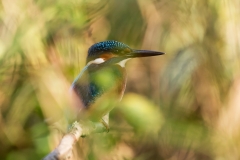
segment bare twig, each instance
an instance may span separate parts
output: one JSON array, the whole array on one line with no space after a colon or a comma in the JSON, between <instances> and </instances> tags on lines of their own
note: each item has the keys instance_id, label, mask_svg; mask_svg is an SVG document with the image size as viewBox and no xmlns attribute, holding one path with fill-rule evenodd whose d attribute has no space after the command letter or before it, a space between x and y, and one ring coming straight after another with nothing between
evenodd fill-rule
<instances>
[{"instance_id":1,"label":"bare twig","mask_svg":"<svg viewBox=\"0 0 240 160\"><path fill-rule=\"evenodd\" d=\"M75 121L70 129L69 133L68 133L65 135L63 137L60 142L60 143L56 148L56 149L46 156L43 160L69 160L73 158L73 152L72 152L74 145L79 139L81 137L87 136L88 135L92 133L99 133L107 131L105 126L101 123L85 122L80 122Z\"/></svg>"}]
</instances>

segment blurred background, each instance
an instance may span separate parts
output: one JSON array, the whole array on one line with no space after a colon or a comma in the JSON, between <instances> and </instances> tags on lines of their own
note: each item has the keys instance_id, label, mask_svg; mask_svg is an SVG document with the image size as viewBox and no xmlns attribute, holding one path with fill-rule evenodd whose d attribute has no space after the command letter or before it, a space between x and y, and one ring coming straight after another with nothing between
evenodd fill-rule
<instances>
[{"instance_id":1,"label":"blurred background","mask_svg":"<svg viewBox=\"0 0 240 160\"><path fill-rule=\"evenodd\" d=\"M84 66L88 47L97 42L107 40L115 40L123 42L136 49L146 49L166 52L164 56L136 59L129 61L127 65L128 81L126 92L121 104L110 113L110 125L111 129L110 133L95 134L85 138L86 144L80 149L84 149L84 159L95 160L99 159L112 160L130 159L143 160L148 159L155 160L202 160L208 160L215 159L219 160L240 159L240 48L239 44L240 36L240 0L234 0L199 0L195 1L185 0L148 0L87 0L2 0L0 4L0 128L0 159L12 160L41 159L55 148L66 131L72 116L67 97L69 86ZM79 156L83 157L79 151Z\"/></svg>"}]
</instances>

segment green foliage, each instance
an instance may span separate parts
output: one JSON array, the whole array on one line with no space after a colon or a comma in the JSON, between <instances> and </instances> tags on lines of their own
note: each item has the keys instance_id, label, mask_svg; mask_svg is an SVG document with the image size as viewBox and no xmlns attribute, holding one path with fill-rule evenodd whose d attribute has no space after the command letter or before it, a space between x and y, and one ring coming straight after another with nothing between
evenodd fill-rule
<instances>
[{"instance_id":1,"label":"green foliage","mask_svg":"<svg viewBox=\"0 0 240 160\"><path fill-rule=\"evenodd\" d=\"M239 60L239 2L235 0L228 2L210 0L184 1L153 0L155 1L133 0L116 1L110 0L67 0L34 0L6 1L1 2L0 13L0 136L0 159L14 160L40 159L54 149L65 132L69 123L76 119L76 111L69 106L68 92L71 83L85 64L85 59L89 46L96 42L112 39L124 42L133 48L157 50L167 53L163 56L131 60L127 66L128 76L128 82L126 92L121 103L110 113L110 125L111 129L109 133L97 134L86 137L78 152L87 159L154 159L239 159L240 138L239 129ZM104 82L112 79L107 75L102 76Z\"/></svg>"}]
</instances>

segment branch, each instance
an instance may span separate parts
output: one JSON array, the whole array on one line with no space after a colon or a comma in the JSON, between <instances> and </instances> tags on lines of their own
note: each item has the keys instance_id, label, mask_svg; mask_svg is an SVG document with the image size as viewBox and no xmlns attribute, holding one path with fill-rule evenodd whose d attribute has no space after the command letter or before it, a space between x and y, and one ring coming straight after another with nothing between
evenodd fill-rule
<instances>
[{"instance_id":1,"label":"branch","mask_svg":"<svg viewBox=\"0 0 240 160\"><path fill-rule=\"evenodd\" d=\"M105 126L101 123L95 123L88 121L90 122L84 122L78 123L80 122L75 121L70 129L69 133L68 133L65 135L63 137L60 142L60 143L56 148L55 150L54 150L46 156L43 160L69 160L73 158L73 152L72 152L74 145L79 139L80 137L84 137L92 133L100 133L105 132L107 131Z\"/></svg>"}]
</instances>

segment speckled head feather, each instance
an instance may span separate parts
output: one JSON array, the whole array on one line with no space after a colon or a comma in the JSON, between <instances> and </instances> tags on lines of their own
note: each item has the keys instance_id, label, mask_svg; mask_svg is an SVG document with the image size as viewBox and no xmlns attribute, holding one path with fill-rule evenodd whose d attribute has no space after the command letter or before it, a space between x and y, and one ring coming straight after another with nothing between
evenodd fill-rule
<instances>
[{"instance_id":1,"label":"speckled head feather","mask_svg":"<svg viewBox=\"0 0 240 160\"><path fill-rule=\"evenodd\" d=\"M91 46L88 51L88 55L87 62L88 62L95 59L100 57L100 55L105 53L106 52L110 52L116 55L123 55L124 53L128 53L132 51L132 49L127 45L121 42L116 41L112 40L108 40L110 41L105 41L97 43Z\"/></svg>"}]
</instances>

